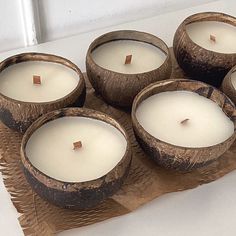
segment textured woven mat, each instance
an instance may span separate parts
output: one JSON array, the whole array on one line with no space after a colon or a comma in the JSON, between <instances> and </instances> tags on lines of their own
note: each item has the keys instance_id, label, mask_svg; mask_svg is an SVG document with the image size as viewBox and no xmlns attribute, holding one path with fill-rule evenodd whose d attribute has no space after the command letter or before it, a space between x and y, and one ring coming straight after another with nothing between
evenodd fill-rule
<instances>
[{"instance_id":1,"label":"textured woven mat","mask_svg":"<svg viewBox=\"0 0 236 236\"><path fill-rule=\"evenodd\" d=\"M4 178L4 183L11 196L11 199L18 212L21 213L19 220L25 235L33 235L37 236L52 235L58 232L69 229L88 225L130 212L134 210L138 207L165 193L183 190L193 188L205 183L213 181L228 173L236 168L236 143L217 161L206 167L187 173L179 173L163 169L147 158L138 145L133 135L130 118L129 114L112 107L104 103L100 97L95 94L87 80L87 92L86 107L102 111L116 118L127 130L131 140L133 152L133 159L131 169L127 180L117 194L93 209L80 211L61 209L50 204L43 200L31 190L22 172L19 151L22 136L10 130L0 123L0 169ZM183 76L182 72L174 62L174 72L172 76L177 77Z\"/></svg>"}]
</instances>

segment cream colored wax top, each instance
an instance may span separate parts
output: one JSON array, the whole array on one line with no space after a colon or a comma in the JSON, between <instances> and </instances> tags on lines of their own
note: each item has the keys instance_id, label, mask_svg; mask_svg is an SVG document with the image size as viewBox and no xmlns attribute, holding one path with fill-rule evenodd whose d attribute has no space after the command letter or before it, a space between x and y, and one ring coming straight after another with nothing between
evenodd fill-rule
<instances>
[{"instance_id":1,"label":"cream colored wax top","mask_svg":"<svg viewBox=\"0 0 236 236\"><path fill-rule=\"evenodd\" d=\"M129 74L133 74L147 72L156 69L162 65L166 59L166 55L163 51L156 47L152 45L147 43L130 40L116 40L103 44L97 48L92 52L92 57L96 64L106 69L116 72ZM131 64L125 64L125 60L127 55L132 55Z\"/></svg>"},{"instance_id":2,"label":"cream colored wax top","mask_svg":"<svg viewBox=\"0 0 236 236\"><path fill-rule=\"evenodd\" d=\"M13 99L26 102L48 102L56 100L61 98L67 95L74 90L77 85L79 81L79 77L77 73L73 70L67 67L57 63L35 61L31 62L29 61L20 63L10 66L4 70L0 74L0 92L4 95ZM41 78L41 85L37 85L33 84L33 75L39 75Z\"/></svg>"},{"instance_id":3,"label":"cream colored wax top","mask_svg":"<svg viewBox=\"0 0 236 236\"><path fill-rule=\"evenodd\" d=\"M215 21L203 21L201 22L196 22L188 24L186 27L187 32L189 36L192 40L193 41L200 46L209 50L222 53L235 53L236 51L236 27L232 25L226 23ZM211 40L210 39L210 35L214 36L216 40L215 42Z\"/></svg>"},{"instance_id":4,"label":"cream colored wax top","mask_svg":"<svg viewBox=\"0 0 236 236\"><path fill-rule=\"evenodd\" d=\"M125 137L114 127L104 122L90 118L80 117L64 117L49 122L45 124L33 133L26 145L26 154L33 165L43 173L58 180L69 182L82 182L96 179L106 174L114 168L122 158L126 151L127 143ZM82 147L76 150L73 149L73 142L82 141Z\"/></svg>"},{"instance_id":5,"label":"cream colored wax top","mask_svg":"<svg viewBox=\"0 0 236 236\"><path fill-rule=\"evenodd\" d=\"M234 123L227 117L219 106L211 100L197 94L197 93L186 91L172 91L170 92L163 92L152 96L143 101L139 106L136 112L137 118L139 122L145 130L153 136L163 141L174 145L186 147L206 147L221 143L230 137L234 132ZM187 119L190 119L183 124L180 122Z\"/></svg>"}]
</instances>

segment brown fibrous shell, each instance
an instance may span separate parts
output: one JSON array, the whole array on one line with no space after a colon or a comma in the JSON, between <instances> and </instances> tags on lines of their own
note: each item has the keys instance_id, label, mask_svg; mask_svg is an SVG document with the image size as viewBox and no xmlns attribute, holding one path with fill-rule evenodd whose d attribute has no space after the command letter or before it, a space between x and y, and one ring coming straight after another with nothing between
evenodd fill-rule
<instances>
[{"instance_id":1,"label":"brown fibrous shell","mask_svg":"<svg viewBox=\"0 0 236 236\"><path fill-rule=\"evenodd\" d=\"M83 108L66 108L54 111L53 111L42 116L33 123L26 132L23 137L21 145L21 158L25 175L27 180L33 189L39 196L60 207L74 209L85 209L90 208L98 204L114 194L121 186L128 174L131 163L131 149L129 139L125 130L117 121L106 114L94 110ZM116 166L109 172L105 175L97 179L84 182L65 182L57 180L43 173L33 166L26 154L25 148L29 139L34 132L43 125L48 122L66 116L72 116L87 117L103 121L111 125L120 131L127 141L127 145L125 154Z\"/></svg>"},{"instance_id":2,"label":"brown fibrous shell","mask_svg":"<svg viewBox=\"0 0 236 236\"><path fill-rule=\"evenodd\" d=\"M87 52L86 61L86 68L88 77L92 85L96 92L100 94L106 102L112 105L122 107L131 107L134 97L145 87L151 83L169 78L171 73L171 59L169 50L166 44L162 40L155 36L147 33L137 31L129 30L122 30L107 33L99 37L92 42ZM148 43L157 47L161 50L166 54L166 58L161 66L153 70L147 72L135 74L128 74L115 72L102 67L95 63L93 59L92 53L95 49L101 45L116 40L133 40Z\"/></svg>"},{"instance_id":3,"label":"brown fibrous shell","mask_svg":"<svg viewBox=\"0 0 236 236\"><path fill-rule=\"evenodd\" d=\"M231 77L233 73L236 73L236 66L234 66L227 74L224 79L222 85L222 90L234 103L235 105L236 103L236 90L234 86L233 87L232 79Z\"/></svg>"},{"instance_id":4,"label":"brown fibrous shell","mask_svg":"<svg viewBox=\"0 0 236 236\"><path fill-rule=\"evenodd\" d=\"M30 52L28 53L24 53L12 56L6 59L0 63L0 73L5 69L10 66L19 63L29 61L40 61L51 62L61 64L73 70L78 74L79 80L78 84L72 92L65 96L59 99L53 101L47 102L25 102L16 100L6 96L0 93L0 120L8 127L21 133L24 133L26 130L32 123L34 121L43 114L58 109L66 107L76 106L80 107L84 105L86 95L86 91L85 82L83 75L80 70L75 64L68 60L59 56L49 54Z\"/></svg>"},{"instance_id":5,"label":"brown fibrous shell","mask_svg":"<svg viewBox=\"0 0 236 236\"><path fill-rule=\"evenodd\" d=\"M233 135L223 142L209 147L194 148L184 147L173 145L160 140L150 134L141 126L136 117L136 111L138 107L144 100L153 95L161 92L182 90L191 91L212 100L220 106L223 111L233 122L236 128L236 111L235 106L229 98L220 91L213 87L202 82L185 79L174 80L173 78L169 80L163 81L152 84L143 89L135 98L132 109L132 121L134 132L138 142L146 153L158 164L166 168L175 169L181 171L189 171L210 163L220 157L233 143L236 137L235 127Z\"/></svg>"},{"instance_id":6,"label":"brown fibrous shell","mask_svg":"<svg viewBox=\"0 0 236 236\"><path fill-rule=\"evenodd\" d=\"M231 25L236 26L236 18L232 16L223 13L213 12L204 12L195 14L188 17L182 22L176 31L173 42L173 47L175 56L178 63L185 73L193 79L205 82L212 85L216 87L220 87L224 77L227 73L236 63L236 53L222 53L216 52L203 48L192 41L187 32L186 27L187 25L195 22L210 21L217 21L226 23Z\"/></svg>"}]
</instances>

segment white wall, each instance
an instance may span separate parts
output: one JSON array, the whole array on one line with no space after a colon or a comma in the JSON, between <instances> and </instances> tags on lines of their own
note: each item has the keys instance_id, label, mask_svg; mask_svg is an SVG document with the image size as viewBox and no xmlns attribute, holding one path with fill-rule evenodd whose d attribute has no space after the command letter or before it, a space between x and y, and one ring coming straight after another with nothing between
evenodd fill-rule
<instances>
[{"instance_id":1,"label":"white wall","mask_svg":"<svg viewBox=\"0 0 236 236\"><path fill-rule=\"evenodd\" d=\"M24 40L22 30L21 17L20 4L18 0L10 1L12 0L0 0L0 51L5 51L10 49L17 48L24 46Z\"/></svg>"},{"instance_id":2,"label":"white wall","mask_svg":"<svg viewBox=\"0 0 236 236\"><path fill-rule=\"evenodd\" d=\"M55 39L93 30L99 28L122 23L132 20L151 16L167 12L168 11L184 8L212 1L213 0L135 0L78 0L41 0L39 3L39 9L41 16L41 25L43 25L42 32L42 36L47 42Z\"/></svg>"},{"instance_id":3,"label":"white wall","mask_svg":"<svg viewBox=\"0 0 236 236\"><path fill-rule=\"evenodd\" d=\"M35 7L35 14L39 16L39 22L35 22L37 26L40 25L37 35L41 35L38 41L43 42L49 41L89 31L96 29L118 24L133 20L152 16L205 3L210 2L215 0L130 0L119 0L115 1L109 0L33 0ZM0 52L19 47L27 46L27 40L24 40L25 38L24 24L28 24L22 20L22 2L29 2L32 0L16 0L12 1L8 0L0 0L0 18L1 22L0 33ZM27 34L30 34L30 26Z\"/></svg>"}]
</instances>

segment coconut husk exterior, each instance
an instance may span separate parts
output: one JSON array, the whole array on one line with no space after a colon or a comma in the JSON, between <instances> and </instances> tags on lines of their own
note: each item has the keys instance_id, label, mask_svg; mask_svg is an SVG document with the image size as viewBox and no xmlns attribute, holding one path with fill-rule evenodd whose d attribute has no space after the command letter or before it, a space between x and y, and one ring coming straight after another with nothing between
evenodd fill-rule
<instances>
[{"instance_id":1,"label":"coconut husk exterior","mask_svg":"<svg viewBox=\"0 0 236 236\"><path fill-rule=\"evenodd\" d=\"M59 110L53 111L42 116L32 124L23 137L21 147L21 158L25 175L27 180L35 192L39 194L39 196L60 207L74 209L87 209L95 206L114 194L121 186L125 178L127 177L131 162L131 150L127 134L120 124L108 115L94 110L79 108L66 108ZM65 182L57 180L46 175L33 166L26 155L25 148L28 140L33 133L44 124L52 120L67 116L72 116L87 117L103 121L113 126L121 132L127 141L127 146L125 154L117 165L108 173L100 178L91 181L71 183L73 182Z\"/></svg>"},{"instance_id":2,"label":"coconut husk exterior","mask_svg":"<svg viewBox=\"0 0 236 236\"><path fill-rule=\"evenodd\" d=\"M232 82L231 78L232 72L233 74L236 70L236 66L234 66L227 74L224 79L222 85L222 90L234 103L235 105L236 103L236 90L233 85Z\"/></svg>"},{"instance_id":3,"label":"coconut husk exterior","mask_svg":"<svg viewBox=\"0 0 236 236\"><path fill-rule=\"evenodd\" d=\"M189 76L193 79L205 82L212 85L216 87L220 87L224 77L228 72L236 63L236 53L220 53L208 50L198 45L192 41L187 33L186 29L186 25L196 22L207 21L218 21L230 24L236 27L236 18L232 16L223 13L211 12L205 12L192 15L187 18L181 23L176 32L174 36L173 45L174 53L176 58L179 65L185 72Z\"/></svg>"},{"instance_id":4,"label":"coconut husk exterior","mask_svg":"<svg viewBox=\"0 0 236 236\"><path fill-rule=\"evenodd\" d=\"M153 35L147 33L129 30L124 30L120 31L116 31L105 34L99 37L92 42L87 52L86 61L86 68L88 77L93 87L97 93L101 95L106 102L112 105L122 107L131 107L134 97L145 87L151 83L169 78L171 74L171 59L169 50L166 44L160 39ZM160 67L148 72L141 73L135 74L127 74L115 72L101 67L94 62L92 55L93 50L101 45L115 40L132 40L139 41L151 44L161 49L167 56L164 62Z\"/></svg>"},{"instance_id":5,"label":"coconut husk exterior","mask_svg":"<svg viewBox=\"0 0 236 236\"><path fill-rule=\"evenodd\" d=\"M181 90L185 90L195 92L202 96L210 99L219 105L227 116L234 122L234 126L236 127L236 110L234 105L229 98L226 97L223 93L211 86L204 83L186 79L180 79L178 80L168 80L155 83L150 85L141 91L135 98L132 109L132 122L135 135L140 145L150 158L152 158L157 164L167 168L183 171L189 171L208 164L215 160L228 150L233 143L236 137L236 133L235 129L233 135L223 142L213 146L198 148L181 147L167 143L156 138L149 134L139 123L136 117L136 111L140 103L149 97L160 92Z\"/></svg>"},{"instance_id":6,"label":"coconut husk exterior","mask_svg":"<svg viewBox=\"0 0 236 236\"><path fill-rule=\"evenodd\" d=\"M16 100L6 96L0 93L0 120L6 125L10 128L19 132L24 133L29 126L41 115L54 110L66 107L73 106L77 106L81 107L84 103L86 95L85 83L83 75L78 67L70 61L64 58L57 56L49 54L37 53L22 53L8 58L0 63L0 73L5 69L10 66L19 63L29 61L41 61L58 63L68 67L75 71L80 79L78 84L74 90L66 96L63 97L54 101L40 103L26 102Z\"/></svg>"}]
</instances>

